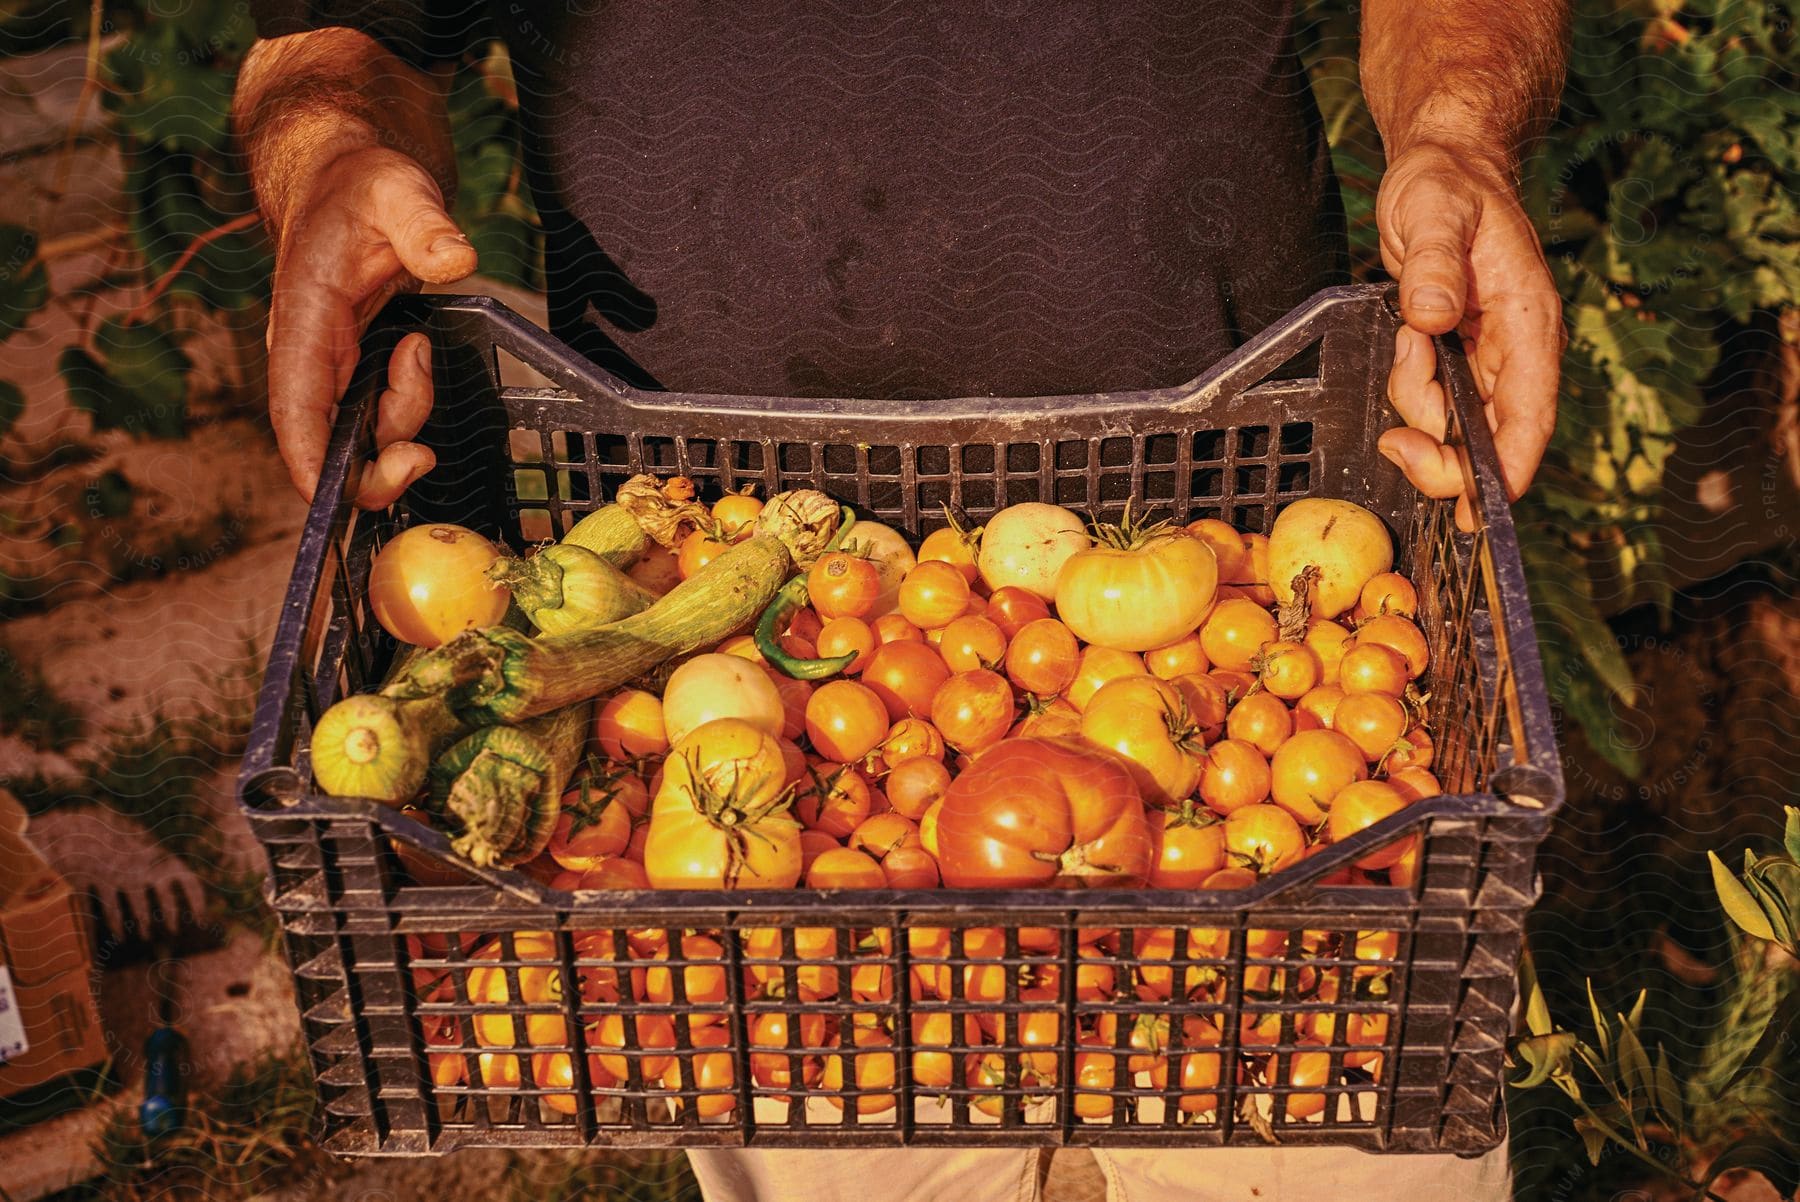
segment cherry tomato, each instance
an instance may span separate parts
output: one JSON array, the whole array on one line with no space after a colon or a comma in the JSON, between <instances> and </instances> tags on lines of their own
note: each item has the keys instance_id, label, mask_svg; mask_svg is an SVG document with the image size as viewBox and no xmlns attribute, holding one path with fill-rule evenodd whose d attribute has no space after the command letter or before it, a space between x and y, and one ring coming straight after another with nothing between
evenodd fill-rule
<instances>
[{"instance_id":1,"label":"cherry tomato","mask_svg":"<svg viewBox=\"0 0 1800 1202\"><path fill-rule=\"evenodd\" d=\"M1337 684L1322 684L1309 691L1296 702L1294 712L1296 729L1331 729L1334 724L1336 708L1346 695L1345 691ZM1311 719L1311 726L1300 726L1303 715Z\"/></svg>"},{"instance_id":2,"label":"cherry tomato","mask_svg":"<svg viewBox=\"0 0 1800 1202\"><path fill-rule=\"evenodd\" d=\"M1405 795L1387 781L1362 780L1346 785L1333 800L1326 831L1333 842L1341 842L1405 808L1409 803ZM1415 832L1363 855L1355 861L1357 867L1372 871L1391 867L1419 839Z\"/></svg>"},{"instance_id":3,"label":"cherry tomato","mask_svg":"<svg viewBox=\"0 0 1800 1202\"><path fill-rule=\"evenodd\" d=\"M967 672L979 669L996 669L1005 661L1007 650L1006 636L994 622L982 616L964 616L956 619L944 628L939 644L939 652L952 672Z\"/></svg>"},{"instance_id":4,"label":"cherry tomato","mask_svg":"<svg viewBox=\"0 0 1800 1202\"><path fill-rule=\"evenodd\" d=\"M1412 584L1405 576L1391 571L1377 574L1369 579L1361 591L1359 602L1359 620L1378 615L1389 614L1411 619L1416 618L1418 605L1417 593Z\"/></svg>"},{"instance_id":5,"label":"cherry tomato","mask_svg":"<svg viewBox=\"0 0 1800 1202\"><path fill-rule=\"evenodd\" d=\"M1277 805L1257 804L1233 810L1224 821L1226 850L1241 863L1263 874L1275 872L1298 862L1305 848L1305 837L1292 815Z\"/></svg>"},{"instance_id":6,"label":"cherry tomato","mask_svg":"<svg viewBox=\"0 0 1800 1202\"><path fill-rule=\"evenodd\" d=\"M793 807L795 816L807 829L818 830L836 839L846 838L871 812L871 796L868 784L854 768L846 764L824 762L811 768L808 779L795 791Z\"/></svg>"},{"instance_id":7,"label":"cherry tomato","mask_svg":"<svg viewBox=\"0 0 1800 1202\"><path fill-rule=\"evenodd\" d=\"M1336 621L1315 618L1308 626L1303 642L1318 657L1321 667L1321 679L1327 682L1335 682L1338 678L1341 660L1351 644L1352 636L1350 631Z\"/></svg>"},{"instance_id":8,"label":"cherry tomato","mask_svg":"<svg viewBox=\"0 0 1800 1202\"><path fill-rule=\"evenodd\" d=\"M880 571L871 560L842 551L834 551L821 556L807 573L807 595L813 609L826 621L837 618L860 618L869 613L881 591Z\"/></svg>"},{"instance_id":9,"label":"cherry tomato","mask_svg":"<svg viewBox=\"0 0 1800 1202\"><path fill-rule=\"evenodd\" d=\"M1174 642L1144 653L1145 665L1150 674L1163 679L1173 679L1185 675L1205 673L1211 667L1196 631Z\"/></svg>"},{"instance_id":10,"label":"cherry tomato","mask_svg":"<svg viewBox=\"0 0 1800 1202\"><path fill-rule=\"evenodd\" d=\"M917 554L918 562L941 561L955 566L970 584L974 584L978 573L977 556L979 545L979 531L965 531L953 525L937 529L929 533L920 544Z\"/></svg>"},{"instance_id":11,"label":"cherry tomato","mask_svg":"<svg viewBox=\"0 0 1800 1202\"><path fill-rule=\"evenodd\" d=\"M636 1063L644 1083L658 1080L674 1062L674 1057L666 1052L676 1047L676 1035L673 1018L666 1014L640 1014L626 1017L615 1010L602 1013L593 1029L588 1043L603 1048L626 1049L626 1023L631 1023L637 1051L598 1052L596 1056L602 1068L620 1082L630 1082L631 1064Z\"/></svg>"},{"instance_id":12,"label":"cherry tomato","mask_svg":"<svg viewBox=\"0 0 1800 1202\"><path fill-rule=\"evenodd\" d=\"M985 615L997 624L1009 639L1016 638L1020 630L1030 622L1051 617L1049 607L1041 597L1021 587L1008 585L994 590L989 597Z\"/></svg>"},{"instance_id":13,"label":"cherry tomato","mask_svg":"<svg viewBox=\"0 0 1800 1202\"><path fill-rule=\"evenodd\" d=\"M1250 557L1243 535L1228 523L1216 518L1207 518L1189 523L1186 528L1189 533L1207 543L1213 550L1218 567L1218 578L1222 583L1236 584L1247 582L1250 565Z\"/></svg>"},{"instance_id":14,"label":"cherry tomato","mask_svg":"<svg viewBox=\"0 0 1800 1202\"><path fill-rule=\"evenodd\" d=\"M815 750L833 761L847 763L860 760L876 748L887 734L890 726L890 711L876 691L852 681L834 680L819 687L808 701L806 711L806 733ZM871 668L878 661L878 656L871 659Z\"/></svg>"},{"instance_id":15,"label":"cherry tomato","mask_svg":"<svg viewBox=\"0 0 1800 1202\"><path fill-rule=\"evenodd\" d=\"M957 566L941 561L924 561L914 567L902 581L899 592L899 611L905 619L924 631L946 626L967 610L971 596L970 584Z\"/></svg>"},{"instance_id":16,"label":"cherry tomato","mask_svg":"<svg viewBox=\"0 0 1800 1202\"><path fill-rule=\"evenodd\" d=\"M1080 652L1076 677L1062 693L1077 710L1083 710L1091 698L1106 684L1121 677L1147 674L1141 655L1132 652L1090 645Z\"/></svg>"},{"instance_id":17,"label":"cherry tomato","mask_svg":"<svg viewBox=\"0 0 1800 1202\"><path fill-rule=\"evenodd\" d=\"M1223 825L1196 814L1191 807L1164 812L1160 833L1160 842L1148 881L1153 888L1196 889L1213 873L1224 866L1225 851Z\"/></svg>"},{"instance_id":18,"label":"cherry tomato","mask_svg":"<svg viewBox=\"0 0 1800 1202\"><path fill-rule=\"evenodd\" d=\"M615 694L601 705L595 719L595 733L601 749L608 759L622 761L666 754L670 746L664 725L661 697L643 690L625 689Z\"/></svg>"},{"instance_id":19,"label":"cherry tomato","mask_svg":"<svg viewBox=\"0 0 1800 1202\"><path fill-rule=\"evenodd\" d=\"M1426 769L1412 766L1407 766L1397 769L1390 769L1387 779L1410 802L1441 794L1442 788L1436 776Z\"/></svg>"},{"instance_id":20,"label":"cherry tomato","mask_svg":"<svg viewBox=\"0 0 1800 1202\"><path fill-rule=\"evenodd\" d=\"M705 529L696 529L683 539L677 550L677 564L680 577L684 580L690 578L725 551L730 544Z\"/></svg>"},{"instance_id":21,"label":"cherry tomato","mask_svg":"<svg viewBox=\"0 0 1800 1202\"><path fill-rule=\"evenodd\" d=\"M1202 801L1218 813L1227 815L1238 809L1264 801L1269 795L1271 776L1269 764L1254 745L1239 740L1228 739L1212 744L1203 758L1198 794Z\"/></svg>"},{"instance_id":22,"label":"cherry tomato","mask_svg":"<svg viewBox=\"0 0 1800 1202\"><path fill-rule=\"evenodd\" d=\"M1309 825L1316 825L1323 821L1338 792L1352 782L1368 778L1367 765L1361 752L1351 740L1333 729L1298 732L1285 742L1271 761L1271 796L1275 803Z\"/></svg>"},{"instance_id":23,"label":"cherry tomato","mask_svg":"<svg viewBox=\"0 0 1800 1202\"><path fill-rule=\"evenodd\" d=\"M1176 677L1171 682L1181 694L1187 706L1190 717L1203 739L1211 743L1225 733L1231 704L1228 689L1210 675L1196 673Z\"/></svg>"},{"instance_id":24,"label":"cherry tomato","mask_svg":"<svg viewBox=\"0 0 1800 1202\"><path fill-rule=\"evenodd\" d=\"M1275 641L1278 633L1276 621L1269 612L1254 601L1244 598L1234 598L1217 603L1200 628L1201 645L1214 668L1242 672L1251 671L1253 662L1265 644Z\"/></svg>"},{"instance_id":25,"label":"cherry tomato","mask_svg":"<svg viewBox=\"0 0 1800 1202\"><path fill-rule=\"evenodd\" d=\"M817 1012L768 1011L755 1014L748 1025L749 1044L753 1048L782 1049L778 1052L752 1051L749 1058L752 1077L757 1084L768 1088L787 1089L793 1086L793 1064L796 1057L801 1061L801 1084L808 1087L816 1084L822 1068L817 1052L802 1049L824 1049L826 1039L825 1016Z\"/></svg>"},{"instance_id":26,"label":"cherry tomato","mask_svg":"<svg viewBox=\"0 0 1800 1202\"><path fill-rule=\"evenodd\" d=\"M1007 677L1026 693L1047 697L1060 695L1073 683L1078 669L1080 647L1073 633L1059 620L1041 617L1019 627L1006 649L1005 666Z\"/></svg>"},{"instance_id":27,"label":"cherry tomato","mask_svg":"<svg viewBox=\"0 0 1800 1202\"><path fill-rule=\"evenodd\" d=\"M855 617L840 617L830 621L821 630L815 644L818 658L834 658L845 655L856 656L841 671L846 675L858 675L866 666L875 649L876 642L873 630L865 621Z\"/></svg>"},{"instance_id":28,"label":"cherry tomato","mask_svg":"<svg viewBox=\"0 0 1800 1202\"><path fill-rule=\"evenodd\" d=\"M814 889L872 889L886 887L886 878L879 863L865 852L845 847L824 851L813 863L806 877L807 886Z\"/></svg>"},{"instance_id":29,"label":"cherry tomato","mask_svg":"<svg viewBox=\"0 0 1800 1202\"><path fill-rule=\"evenodd\" d=\"M991 747L1005 738L1013 723L1013 703L1012 688L1004 676L984 668L960 672L944 682L931 703L931 722L943 735L943 741L955 749L970 754Z\"/></svg>"},{"instance_id":30,"label":"cherry tomato","mask_svg":"<svg viewBox=\"0 0 1800 1202\"><path fill-rule=\"evenodd\" d=\"M1271 692L1261 692L1246 697L1230 710L1226 726L1227 733L1231 739L1249 743L1266 757L1273 756L1282 743L1294 732L1294 716L1279 697Z\"/></svg>"},{"instance_id":31,"label":"cherry tomato","mask_svg":"<svg viewBox=\"0 0 1800 1202\"><path fill-rule=\"evenodd\" d=\"M1353 640L1353 647L1376 645L1386 646L1401 656L1405 664L1408 678L1415 679L1423 674L1429 663L1429 646L1418 626L1408 618L1391 613L1368 618L1358 627Z\"/></svg>"},{"instance_id":32,"label":"cherry tomato","mask_svg":"<svg viewBox=\"0 0 1800 1202\"><path fill-rule=\"evenodd\" d=\"M942 799L951 781L951 774L940 760L920 757L902 763L891 771L886 779L886 792L894 811L917 822L929 807Z\"/></svg>"},{"instance_id":33,"label":"cherry tomato","mask_svg":"<svg viewBox=\"0 0 1800 1202\"><path fill-rule=\"evenodd\" d=\"M1372 643L1353 643L1345 653L1339 665L1338 683L1347 693L1366 692L1383 692L1395 697L1402 697L1409 679L1406 662L1400 654L1385 644Z\"/></svg>"},{"instance_id":34,"label":"cherry tomato","mask_svg":"<svg viewBox=\"0 0 1800 1202\"><path fill-rule=\"evenodd\" d=\"M861 683L874 692L881 701L890 720L896 722L908 716L929 720L937 691L951 676L950 670L936 650L923 642L901 641L880 643L861 674Z\"/></svg>"},{"instance_id":35,"label":"cherry tomato","mask_svg":"<svg viewBox=\"0 0 1800 1202\"><path fill-rule=\"evenodd\" d=\"M1269 692L1285 701L1294 701L1320 683L1322 668L1316 655L1302 644L1283 640L1266 643L1255 660L1261 685Z\"/></svg>"},{"instance_id":36,"label":"cherry tomato","mask_svg":"<svg viewBox=\"0 0 1800 1202\"><path fill-rule=\"evenodd\" d=\"M1376 763L1391 751L1406 731L1408 718L1405 708L1399 700L1386 693L1371 693L1348 694L1335 707L1332 729L1346 736L1357 746L1369 763Z\"/></svg>"},{"instance_id":37,"label":"cherry tomato","mask_svg":"<svg viewBox=\"0 0 1800 1202\"><path fill-rule=\"evenodd\" d=\"M754 531L755 522L763 507L764 502L746 491L726 494L712 506L711 513L722 534L733 541Z\"/></svg>"},{"instance_id":38,"label":"cherry tomato","mask_svg":"<svg viewBox=\"0 0 1800 1202\"><path fill-rule=\"evenodd\" d=\"M897 613L888 613L876 618L872 627L878 647L887 643L900 641L924 642L924 636L922 631Z\"/></svg>"}]
</instances>

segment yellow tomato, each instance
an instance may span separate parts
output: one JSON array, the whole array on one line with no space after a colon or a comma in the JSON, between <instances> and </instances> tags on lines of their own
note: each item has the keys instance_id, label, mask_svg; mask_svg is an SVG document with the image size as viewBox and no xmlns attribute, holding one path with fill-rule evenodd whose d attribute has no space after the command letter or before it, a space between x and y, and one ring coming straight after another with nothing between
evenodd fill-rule
<instances>
[{"instance_id":1,"label":"yellow tomato","mask_svg":"<svg viewBox=\"0 0 1800 1202\"><path fill-rule=\"evenodd\" d=\"M1205 745L1180 691L1169 682L1147 675L1133 675L1111 681L1093 694L1081 716L1081 735L1088 742L1122 755L1147 804L1160 807L1172 806L1190 795L1198 782Z\"/></svg>"},{"instance_id":2,"label":"yellow tomato","mask_svg":"<svg viewBox=\"0 0 1800 1202\"><path fill-rule=\"evenodd\" d=\"M1218 580L1217 563L1211 546L1183 530L1163 531L1139 538L1131 537L1128 530L1121 535L1122 546L1098 545L1070 556L1058 575L1055 598L1059 618L1085 643L1139 653L1166 646L1195 631L1211 607Z\"/></svg>"}]
</instances>

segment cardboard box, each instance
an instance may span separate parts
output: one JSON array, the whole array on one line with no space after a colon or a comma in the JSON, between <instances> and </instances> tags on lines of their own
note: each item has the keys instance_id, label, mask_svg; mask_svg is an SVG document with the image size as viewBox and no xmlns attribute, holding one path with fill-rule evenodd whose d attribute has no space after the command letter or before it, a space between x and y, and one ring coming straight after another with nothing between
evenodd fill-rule
<instances>
[{"instance_id":1,"label":"cardboard box","mask_svg":"<svg viewBox=\"0 0 1800 1202\"><path fill-rule=\"evenodd\" d=\"M91 988L91 963L82 901L24 837L28 818L15 798L0 789L0 1098L8 1098L65 1075L95 1066L106 1059L107 1051Z\"/></svg>"}]
</instances>

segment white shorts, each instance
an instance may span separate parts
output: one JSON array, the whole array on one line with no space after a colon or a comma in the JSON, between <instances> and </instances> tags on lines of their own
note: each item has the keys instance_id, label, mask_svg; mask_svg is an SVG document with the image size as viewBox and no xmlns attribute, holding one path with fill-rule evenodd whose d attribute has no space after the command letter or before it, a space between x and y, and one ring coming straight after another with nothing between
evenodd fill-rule
<instances>
[{"instance_id":1,"label":"white shorts","mask_svg":"<svg viewBox=\"0 0 1800 1202\"><path fill-rule=\"evenodd\" d=\"M1445 1155L1375 1155L1344 1148L1310 1147L1196 1149L1094 1150L1106 1183L1106 1202L1277 1202L1289 1198L1306 1202L1370 1202L1375 1199L1429 1197L1435 1202L1505 1202L1511 1196L1509 1164L1504 1144L1482 1157L1466 1159ZM690 1150L690 1160L707 1202L1036 1202L1040 1195L1040 1154L1036 1149L874 1149L842 1150Z\"/></svg>"}]
</instances>

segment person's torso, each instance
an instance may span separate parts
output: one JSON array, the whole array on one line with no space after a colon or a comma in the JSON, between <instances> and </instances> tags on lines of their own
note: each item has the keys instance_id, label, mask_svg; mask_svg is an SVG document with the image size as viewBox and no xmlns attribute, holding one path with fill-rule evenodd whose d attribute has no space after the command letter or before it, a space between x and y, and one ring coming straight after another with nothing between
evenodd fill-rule
<instances>
[{"instance_id":1,"label":"person's torso","mask_svg":"<svg viewBox=\"0 0 1800 1202\"><path fill-rule=\"evenodd\" d=\"M850 0L635 4L580 0L560 6L501 6L530 132L534 187L544 219L553 329L637 383L679 390L794 395L937 397L1091 392L1181 383L1341 272L1341 233L1316 111L1291 47L1289 5L1262 0L1029 4L853 4Z\"/></svg>"}]
</instances>

